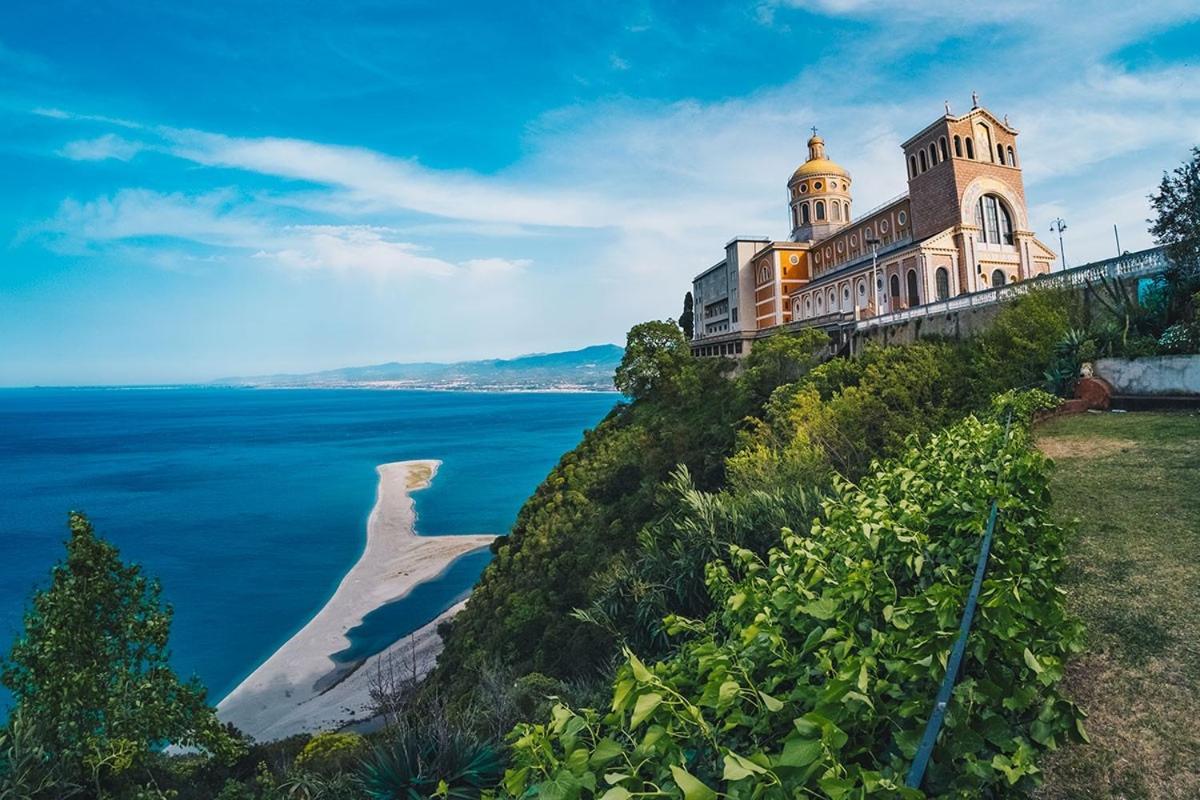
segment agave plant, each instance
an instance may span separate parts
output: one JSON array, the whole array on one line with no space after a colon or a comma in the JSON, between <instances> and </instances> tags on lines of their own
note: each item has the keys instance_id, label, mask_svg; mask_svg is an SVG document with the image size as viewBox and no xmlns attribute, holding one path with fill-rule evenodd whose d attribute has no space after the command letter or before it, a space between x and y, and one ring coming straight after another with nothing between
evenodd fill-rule
<instances>
[{"instance_id":1,"label":"agave plant","mask_svg":"<svg viewBox=\"0 0 1200 800\"><path fill-rule=\"evenodd\" d=\"M436 734L427 731L410 729L400 733L388 743L376 747L363 763L360 779L366 794L374 800L425 800L434 796L450 800L477 800L484 789L494 787L502 776L503 766L496 748L460 732L443 732Z\"/></svg>"}]
</instances>

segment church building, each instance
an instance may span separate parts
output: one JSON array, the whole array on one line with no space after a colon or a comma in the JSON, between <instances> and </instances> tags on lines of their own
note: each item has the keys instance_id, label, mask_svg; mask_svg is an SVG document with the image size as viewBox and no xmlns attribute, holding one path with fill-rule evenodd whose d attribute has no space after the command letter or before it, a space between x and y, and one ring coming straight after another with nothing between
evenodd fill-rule
<instances>
[{"instance_id":1,"label":"church building","mask_svg":"<svg viewBox=\"0 0 1200 800\"><path fill-rule=\"evenodd\" d=\"M695 326L692 347L697 355L741 356L748 352L753 340L780 326L821 327L834 326L1016 282L1049 272L1055 253L1033 235L1028 217L1015 128L976 103L968 113L957 117L948 112L902 144L908 179L906 192L863 214L854 214L852 174L827 156L824 140L814 132L808 143L808 157L787 180L790 238L786 241L738 237L727 243L725 258L693 279Z\"/></svg>"}]
</instances>

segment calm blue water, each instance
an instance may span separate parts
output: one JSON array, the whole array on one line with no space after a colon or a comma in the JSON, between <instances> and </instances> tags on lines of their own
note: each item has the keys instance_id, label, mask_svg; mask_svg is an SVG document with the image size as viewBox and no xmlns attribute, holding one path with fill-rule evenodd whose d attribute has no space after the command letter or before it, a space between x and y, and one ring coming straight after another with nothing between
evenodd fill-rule
<instances>
[{"instance_id":1,"label":"calm blue water","mask_svg":"<svg viewBox=\"0 0 1200 800\"><path fill-rule=\"evenodd\" d=\"M20 628L22 612L33 588L45 583L51 564L61 557L68 509L85 510L101 533L163 583L165 598L176 608L171 644L177 670L201 677L215 703L319 610L361 552L377 486L376 464L429 457L444 462L430 488L414 494L421 534L507 532L521 504L563 454L606 414L618 397L613 394L499 394L352 390L179 389L50 389L0 390L0 641L5 651ZM487 558L475 557L447 572L436 590L423 590L411 607L413 619L404 619L402 603L381 614L402 636L449 606L477 577ZM376 616L361 638L379 641Z\"/></svg>"},{"instance_id":2,"label":"calm blue water","mask_svg":"<svg viewBox=\"0 0 1200 800\"><path fill-rule=\"evenodd\" d=\"M466 554L456 559L437 576L418 585L402 598L385 604L365 615L359 624L347 631L349 647L331 655L334 661L345 664L360 661L382 651L399 639L417 630L423 624L419 621L433 618L468 595L470 587L490 560L490 550L484 549Z\"/></svg>"}]
</instances>

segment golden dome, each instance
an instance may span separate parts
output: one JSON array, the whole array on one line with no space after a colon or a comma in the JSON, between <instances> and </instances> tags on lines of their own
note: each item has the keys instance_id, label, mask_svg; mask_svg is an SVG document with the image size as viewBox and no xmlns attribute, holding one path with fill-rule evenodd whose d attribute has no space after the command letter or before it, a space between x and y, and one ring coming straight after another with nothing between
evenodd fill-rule
<instances>
[{"instance_id":1,"label":"golden dome","mask_svg":"<svg viewBox=\"0 0 1200 800\"><path fill-rule=\"evenodd\" d=\"M793 174L789 184L802 178L827 175L836 175L849 179L849 173L841 166L825 157L824 142L822 138L814 134L808 141L809 156L808 160L797 168Z\"/></svg>"}]
</instances>

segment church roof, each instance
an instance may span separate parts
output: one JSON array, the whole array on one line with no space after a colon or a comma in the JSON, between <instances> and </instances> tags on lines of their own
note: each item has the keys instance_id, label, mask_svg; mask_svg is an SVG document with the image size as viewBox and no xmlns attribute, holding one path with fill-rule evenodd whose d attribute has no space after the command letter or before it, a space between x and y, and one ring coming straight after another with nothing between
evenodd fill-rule
<instances>
[{"instance_id":1,"label":"church roof","mask_svg":"<svg viewBox=\"0 0 1200 800\"><path fill-rule=\"evenodd\" d=\"M835 175L848 178L850 174L843 167L825 157L824 144L823 139L815 133L808 141L809 159L795 170L789 183L806 177L824 175Z\"/></svg>"},{"instance_id":2,"label":"church roof","mask_svg":"<svg viewBox=\"0 0 1200 800\"><path fill-rule=\"evenodd\" d=\"M825 158L818 158L807 161L795 170L793 174L793 179L798 179L803 177L832 174L847 177L849 176L849 172L835 162Z\"/></svg>"}]
</instances>

